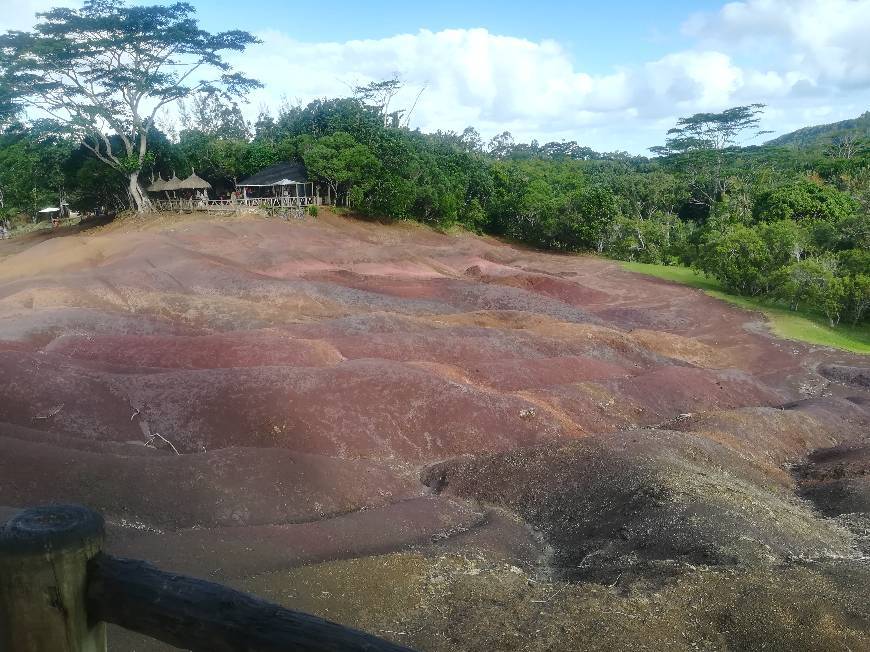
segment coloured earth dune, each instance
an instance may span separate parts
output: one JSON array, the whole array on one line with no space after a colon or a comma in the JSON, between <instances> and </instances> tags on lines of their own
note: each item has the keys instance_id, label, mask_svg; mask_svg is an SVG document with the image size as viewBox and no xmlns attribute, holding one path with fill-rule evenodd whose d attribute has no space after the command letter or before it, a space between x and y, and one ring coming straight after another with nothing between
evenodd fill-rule
<instances>
[{"instance_id":1,"label":"coloured earth dune","mask_svg":"<svg viewBox=\"0 0 870 652\"><path fill-rule=\"evenodd\" d=\"M720 302L694 289L627 272L603 258L545 253L466 233L440 234L419 225L365 222L321 212L321 218L285 221L254 216L207 218L164 214L0 243L0 521L21 507L52 502L83 502L107 516L109 552L226 583L423 650L870 650L870 359L772 337L760 316ZM146 651L170 648L113 628L109 649Z\"/></svg>"}]
</instances>

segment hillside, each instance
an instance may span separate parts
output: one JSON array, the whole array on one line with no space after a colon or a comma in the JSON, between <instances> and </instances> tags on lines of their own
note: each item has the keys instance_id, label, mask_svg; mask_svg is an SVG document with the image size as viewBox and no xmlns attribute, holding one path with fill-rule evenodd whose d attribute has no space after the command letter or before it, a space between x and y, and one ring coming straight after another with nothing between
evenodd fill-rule
<instances>
[{"instance_id":1,"label":"hillside","mask_svg":"<svg viewBox=\"0 0 870 652\"><path fill-rule=\"evenodd\" d=\"M86 503L108 516L110 552L219 581L426 650L805 650L870 648L870 578L867 512L870 508L870 395L866 382L867 358L775 339L755 315L693 289L621 270L618 264L600 258L545 253L466 233L446 234L408 223L387 225L338 217L324 210L319 218L288 222L254 216L130 218L88 231L0 243L0 517L26 505L55 501ZM113 650L168 649L114 630Z\"/></svg>"},{"instance_id":2,"label":"hillside","mask_svg":"<svg viewBox=\"0 0 870 652\"><path fill-rule=\"evenodd\" d=\"M863 139L870 138L870 110L855 118L832 123L805 127L778 137L767 142L766 145L786 147L811 148L826 146L830 144L834 138L849 135Z\"/></svg>"}]
</instances>

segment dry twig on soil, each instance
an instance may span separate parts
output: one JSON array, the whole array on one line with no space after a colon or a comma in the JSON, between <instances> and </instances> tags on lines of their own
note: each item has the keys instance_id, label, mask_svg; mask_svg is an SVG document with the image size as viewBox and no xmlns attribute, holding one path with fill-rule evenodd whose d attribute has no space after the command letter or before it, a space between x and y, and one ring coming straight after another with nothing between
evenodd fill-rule
<instances>
[{"instance_id":1,"label":"dry twig on soil","mask_svg":"<svg viewBox=\"0 0 870 652\"><path fill-rule=\"evenodd\" d=\"M179 452L172 442L158 433L154 433L145 443L145 445L150 447L155 448L154 443L155 438L159 438L164 442L169 445L175 454L180 456Z\"/></svg>"},{"instance_id":2,"label":"dry twig on soil","mask_svg":"<svg viewBox=\"0 0 870 652\"><path fill-rule=\"evenodd\" d=\"M63 409L65 404L60 404L49 409L49 411L43 414L38 414L33 417L34 420L41 419L48 419L53 417L59 413Z\"/></svg>"}]
</instances>

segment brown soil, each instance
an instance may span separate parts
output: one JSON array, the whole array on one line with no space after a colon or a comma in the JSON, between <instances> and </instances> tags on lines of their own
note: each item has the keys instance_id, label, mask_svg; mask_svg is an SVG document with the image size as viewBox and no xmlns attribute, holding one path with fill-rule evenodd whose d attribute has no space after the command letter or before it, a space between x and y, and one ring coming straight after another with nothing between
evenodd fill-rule
<instances>
[{"instance_id":1,"label":"brown soil","mask_svg":"<svg viewBox=\"0 0 870 652\"><path fill-rule=\"evenodd\" d=\"M602 259L542 253L467 234L445 235L407 223L383 225L336 217L324 211L320 219L288 223L251 216L216 218L163 215L0 242L0 521L17 508L54 501L87 503L108 516L110 551L222 581L426 650L756 650L867 649L870 645L868 533L870 400L866 358L772 338L753 315L685 287L629 273ZM113 632L116 650L161 650L166 648L123 632Z\"/></svg>"}]
</instances>

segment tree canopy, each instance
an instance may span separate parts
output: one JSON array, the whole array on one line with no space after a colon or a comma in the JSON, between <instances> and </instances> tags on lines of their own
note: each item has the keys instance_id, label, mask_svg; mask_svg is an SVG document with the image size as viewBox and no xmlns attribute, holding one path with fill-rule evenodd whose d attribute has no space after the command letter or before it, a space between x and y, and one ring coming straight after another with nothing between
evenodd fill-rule
<instances>
[{"instance_id":1,"label":"tree canopy","mask_svg":"<svg viewBox=\"0 0 870 652\"><path fill-rule=\"evenodd\" d=\"M258 82L234 71L220 54L225 51L240 51L257 41L250 33L236 30L212 34L198 28L192 5L184 4L127 7L110 0L86 0L81 9L58 8L38 15L40 21L31 32L12 31L0 36L0 111L10 112L25 109L46 115L60 132L73 136L98 159L115 170L128 176L130 197L138 211L147 211L150 204L137 179L148 157L148 135L161 108L182 99L204 94L234 99L257 86ZM109 136L116 135L121 142L118 147Z\"/></svg>"},{"instance_id":2,"label":"tree canopy","mask_svg":"<svg viewBox=\"0 0 870 652\"><path fill-rule=\"evenodd\" d=\"M764 104L755 104L733 107L718 113L699 113L678 119L676 126L667 131L668 136L664 147L652 148L657 153L683 153L700 150L721 150L734 145L740 135L750 129L754 130L759 124ZM755 136L770 132L756 129Z\"/></svg>"}]
</instances>

